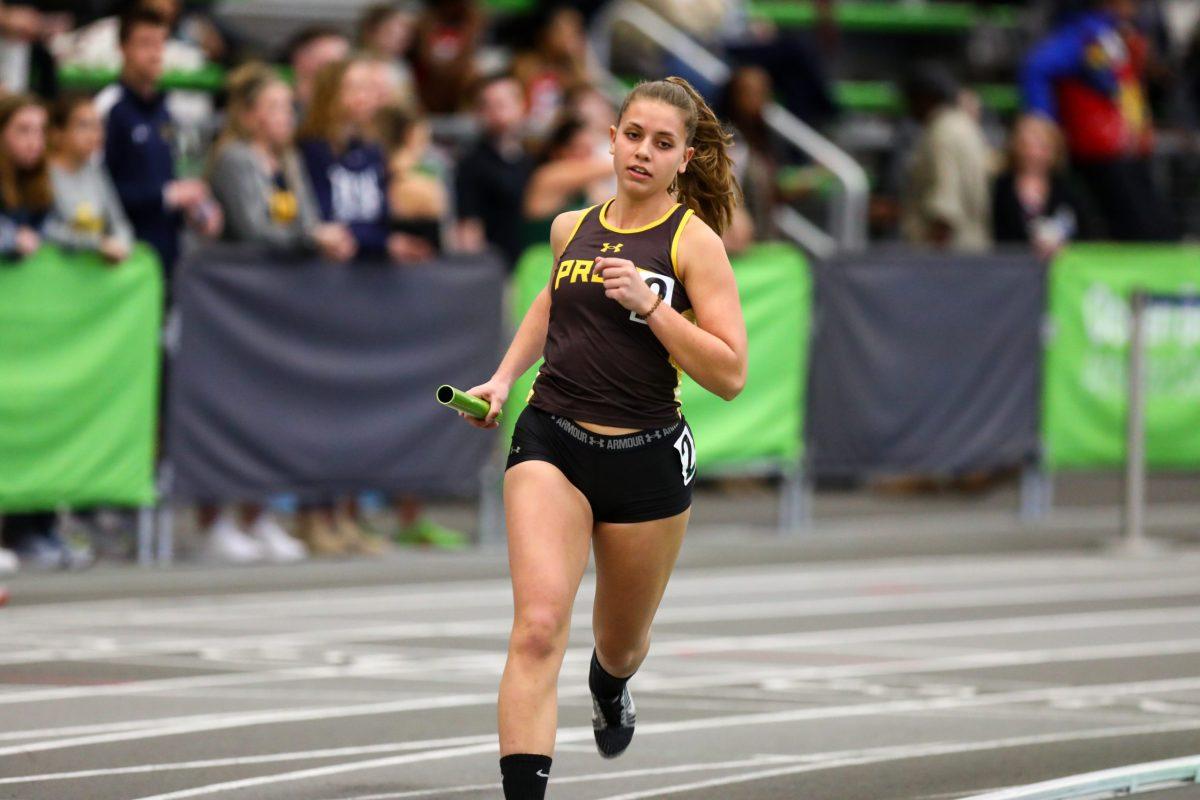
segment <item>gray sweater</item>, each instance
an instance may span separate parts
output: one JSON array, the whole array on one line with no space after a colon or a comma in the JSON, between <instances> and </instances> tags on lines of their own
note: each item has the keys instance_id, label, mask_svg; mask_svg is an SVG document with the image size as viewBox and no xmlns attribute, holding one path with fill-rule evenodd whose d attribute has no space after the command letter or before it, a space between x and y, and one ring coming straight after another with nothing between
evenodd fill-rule
<instances>
[{"instance_id":1,"label":"gray sweater","mask_svg":"<svg viewBox=\"0 0 1200 800\"><path fill-rule=\"evenodd\" d=\"M312 231L320 222L318 210L304 171L295 150L288 150L280 160L283 187L278 186L259 153L249 143L235 141L222 145L214 163L210 180L213 193L224 209L226 238L233 241L262 243L274 249L289 251L314 249Z\"/></svg>"},{"instance_id":2,"label":"gray sweater","mask_svg":"<svg viewBox=\"0 0 1200 800\"><path fill-rule=\"evenodd\" d=\"M106 170L99 162L89 161L77 170L71 171L52 164L50 168L54 204L46 223L45 234L47 240L69 249L97 249L104 238L113 237L128 247L133 243L134 233Z\"/></svg>"}]
</instances>

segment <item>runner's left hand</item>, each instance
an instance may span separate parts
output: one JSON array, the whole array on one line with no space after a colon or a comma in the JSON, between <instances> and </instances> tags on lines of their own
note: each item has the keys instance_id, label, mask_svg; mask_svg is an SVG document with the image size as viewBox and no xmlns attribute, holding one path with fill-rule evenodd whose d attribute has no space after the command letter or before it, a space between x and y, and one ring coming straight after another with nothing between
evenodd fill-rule
<instances>
[{"instance_id":1,"label":"runner's left hand","mask_svg":"<svg viewBox=\"0 0 1200 800\"><path fill-rule=\"evenodd\" d=\"M623 307L640 315L647 313L657 298L656 294L645 281L632 262L628 259L600 257L595 260L595 273L603 277L606 297L616 300Z\"/></svg>"}]
</instances>

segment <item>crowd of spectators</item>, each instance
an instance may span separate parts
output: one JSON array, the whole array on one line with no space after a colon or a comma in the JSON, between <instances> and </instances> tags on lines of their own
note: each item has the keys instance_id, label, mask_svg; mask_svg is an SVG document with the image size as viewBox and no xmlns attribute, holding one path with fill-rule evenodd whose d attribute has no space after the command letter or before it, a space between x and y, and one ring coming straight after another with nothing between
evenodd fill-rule
<instances>
[{"instance_id":1,"label":"crowd of spectators","mask_svg":"<svg viewBox=\"0 0 1200 800\"><path fill-rule=\"evenodd\" d=\"M170 287L174 269L188 243L218 238L342 262L371 257L403 266L443 253L495 250L511 271L526 247L546 241L550 222L559 211L605 200L614 190L608 136L616 113L586 29L601 3L553 4L506 30L491 23L481 3L470 0L386 3L366 8L351 33L327 24L296 31L276 60L249 47L215 18L185 11L178 0L136 0L114 13L76 24L71 15L15 2L0 7L0 252L11 269L43 243L98 252L117 269L137 239L157 251ZM893 204L873 204L876 234L960 252L1022 242L1047 258L1072 239L1172 240L1181 234L1149 166L1155 136L1147 97L1157 41L1143 23L1148 0L1058 0L1052 24L1023 58L1019 80L1023 103L1006 143L987 138L977 100L944 65L924 63L908 70L900 88L916 133L896 158L901 167ZM795 36L747 16L744 1L689 3L646 2L734 66L727 85L709 85L684 62L668 59L660 68L694 78L718 106L735 135L737 169L746 200L725 237L735 255L757 239L775 238L774 207L806 199L809 189L783 177L813 166L766 122L773 100L816 127L826 126L838 112L825 66L838 41L831 0L817 3L816 37ZM225 561L292 560L315 554L382 553L385 541L363 529L354 497L300 509L294 535L260 506L198 509L209 557ZM34 563L63 564L70 560L52 514L15 514L4 523L4 543ZM207 63L227 69L222 92L162 91L163 71L197 69ZM419 497L392 497L406 539L454 541L454 534L425 519ZM58 74L63 66L120 70L118 79L94 97L62 90ZM434 140L434 120L467 120L474 135L451 142ZM1184 92L1198 93L1196 71L1178 78ZM1200 65L1200 35L1183 63ZM632 40L623 53L636 55L645 43Z\"/></svg>"}]
</instances>

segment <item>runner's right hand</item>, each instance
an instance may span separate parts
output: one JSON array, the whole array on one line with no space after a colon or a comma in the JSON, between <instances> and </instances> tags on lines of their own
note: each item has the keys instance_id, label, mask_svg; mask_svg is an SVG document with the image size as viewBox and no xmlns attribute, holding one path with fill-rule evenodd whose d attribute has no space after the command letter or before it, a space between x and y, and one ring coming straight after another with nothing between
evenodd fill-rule
<instances>
[{"instance_id":1,"label":"runner's right hand","mask_svg":"<svg viewBox=\"0 0 1200 800\"><path fill-rule=\"evenodd\" d=\"M474 427L486 429L499 427L499 423L494 420L502 408L508 396L510 386L499 380L493 379L485 383L466 390L467 394L490 401L490 407L487 417L481 420L460 412L458 414Z\"/></svg>"}]
</instances>

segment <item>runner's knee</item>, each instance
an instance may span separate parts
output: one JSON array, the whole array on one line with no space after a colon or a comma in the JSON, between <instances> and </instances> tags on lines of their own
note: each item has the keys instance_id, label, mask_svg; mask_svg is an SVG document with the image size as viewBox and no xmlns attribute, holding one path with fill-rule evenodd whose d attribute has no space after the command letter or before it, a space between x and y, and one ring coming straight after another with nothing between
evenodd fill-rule
<instances>
[{"instance_id":1,"label":"runner's knee","mask_svg":"<svg viewBox=\"0 0 1200 800\"><path fill-rule=\"evenodd\" d=\"M567 631L569 624L569 611L546 606L540 606L518 612L514 625L511 641L511 648L514 654L524 658L539 661L548 659L560 654L565 645Z\"/></svg>"}]
</instances>

